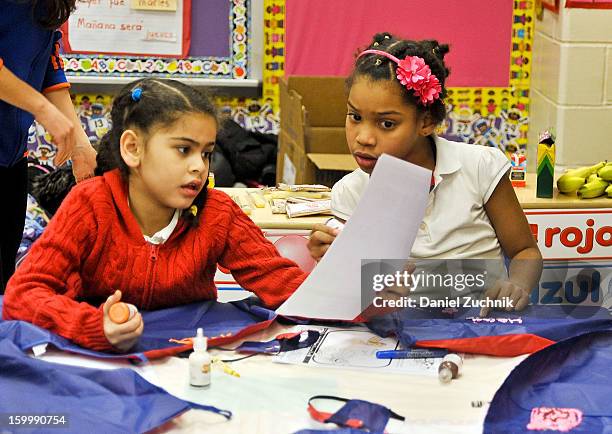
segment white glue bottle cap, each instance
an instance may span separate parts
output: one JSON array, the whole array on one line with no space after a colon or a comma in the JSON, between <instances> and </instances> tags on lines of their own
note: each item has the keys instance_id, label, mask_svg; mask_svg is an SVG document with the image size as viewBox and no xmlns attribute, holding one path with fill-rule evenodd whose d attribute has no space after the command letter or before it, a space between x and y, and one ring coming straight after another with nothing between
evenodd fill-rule
<instances>
[{"instance_id":1,"label":"white glue bottle cap","mask_svg":"<svg viewBox=\"0 0 612 434\"><path fill-rule=\"evenodd\" d=\"M193 350L197 352L203 352L207 350L207 338L204 336L202 328L198 328L193 343Z\"/></svg>"},{"instance_id":2,"label":"white glue bottle cap","mask_svg":"<svg viewBox=\"0 0 612 434\"><path fill-rule=\"evenodd\" d=\"M461 357L457 354L450 353L446 355L440 365L438 371L439 376L439 380L443 383L448 383L453 379L459 377L462 366L463 361Z\"/></svg>"}]
</instances>

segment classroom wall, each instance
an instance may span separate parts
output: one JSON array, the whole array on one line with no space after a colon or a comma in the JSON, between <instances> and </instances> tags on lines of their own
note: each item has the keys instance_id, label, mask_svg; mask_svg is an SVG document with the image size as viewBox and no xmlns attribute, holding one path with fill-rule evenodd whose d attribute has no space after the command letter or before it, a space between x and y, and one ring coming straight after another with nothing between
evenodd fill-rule
<instances>
[{"instance_id":1,"label":"classroom wall","mask_svg":"<svg viewBox=\"0 0 612 434\"><path fill-rule=\"evenodd\" d=\"M528 138L529 143L537 143L538 132L550 126L556 128L557 138L556 169L592 164L605 159L612 160L612 9L572 9L561 7L558 13L545 10L542 20L535 23L532 76L531 121ZM535 165L535 147L529 147L528 161Z\"/></svg>"}]
</instances>

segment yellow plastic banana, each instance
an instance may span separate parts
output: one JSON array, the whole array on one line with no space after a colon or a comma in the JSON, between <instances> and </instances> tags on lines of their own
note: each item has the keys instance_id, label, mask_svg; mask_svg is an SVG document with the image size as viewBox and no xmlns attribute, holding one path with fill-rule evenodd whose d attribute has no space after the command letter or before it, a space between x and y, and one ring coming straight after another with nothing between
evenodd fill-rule
<instances>
[{"instance_id":1,"label":"yellow plastic banana","mask_svg":"<svg viewBox=\"0 0 612 434\"><path fill-rule=\"evenodd\" d=\"M610 199L611 197L612 199L612 184L610 184L606 189L605 191Z\"/></svg>"},{"instance_id":2,"label":"yellow plastic banana","mask_svg":"<svg viewBox=\"0 0 612 434\"><path fill-rule=\"evenodd\" d=\"M606 165L606 161L604 161L592 166L586 166L574 169L567 170L564 175L581 177L586 178L592 174L597 172L600 169Z\"/></svg>"},{"instance_id":3,"label":"yellow plastic banana","mask_svg":"<svg viewBox=\"0 0 612 434\"><path fill-rule=\"evenodd\" d=\"M579 189L578 189L577 194L581 199L595 198L600 196L604 194L609 184L605 181L598 177L597 178L593 178Z\"/></svg>"},{"instance_id":4,"label":"yellow plastic banana","mask_svg":"<svg viewBox=\"0 0 612 434\"><path fill-rule=\"evenodd\" d=\"M561 193L570 194L575 192L581 187L585 184L586 179L582 177L572 176L568 176L567 174L563 174L557 181L557 185L558 189Z\"/></svg>"},{"instance_id":5,"label":"yellow plastic banana","mask_svg":"<svg viewBox=\"0 0 612 434\"><path fill-rule=\"evenodd\" d=\"M599 177L606 181L612 181L612 163L608 163L607 165L599 169L600 170L596 173L600 176Z\"/></svg>"}]
</instances>

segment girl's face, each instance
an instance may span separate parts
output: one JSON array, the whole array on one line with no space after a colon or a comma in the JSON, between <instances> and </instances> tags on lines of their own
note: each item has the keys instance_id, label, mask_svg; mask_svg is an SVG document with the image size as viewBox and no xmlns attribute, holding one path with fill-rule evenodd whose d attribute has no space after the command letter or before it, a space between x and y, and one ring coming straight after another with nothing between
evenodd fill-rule
<instances>
[{"instance_id":1,"label":"girl's face","mask_svg":"<svg viewBox=\"0 0 612 434\"><path fill-rule=\"evenodd\" d=\"M147 201L149 210L171 211L189 208L199 192L204 188L208 176L210 159L214 148L217 130L216 122L211 116L197 113L187 113L182 115L172 124L166 128L153 129L144 145L139 145L141 149L136 167L132 166L130 177L130 196L135 195ZM137 190L132 192L132 186Z\"/></svg>"},{"instance_id":2,"label":"girl's face","mask_svg":"<svg viewBox=\"0 0 612 434\"><path fill-rule=\"evenodd\" d=\"M416 107L409 104L402 98L400 84L393 81L374 81L362 76L357 76L351 88L348 97L348 109L346 121L346 137L349 148L360 168L367 173L371 174L379 157L385 153L415 164L424 165L424 160L429 153L427 136L432 133L435 126L432 122L426 122L427 117L418 113Z\"/></svg>"}]
</instances>

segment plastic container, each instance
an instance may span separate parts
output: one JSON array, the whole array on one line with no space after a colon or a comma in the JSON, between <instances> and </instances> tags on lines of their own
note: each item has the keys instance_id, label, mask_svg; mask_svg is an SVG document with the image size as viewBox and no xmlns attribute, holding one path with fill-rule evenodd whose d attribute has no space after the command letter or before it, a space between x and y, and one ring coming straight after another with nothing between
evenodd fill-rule
<instances>
[{"instance_id":1,"label":"plastic container","mask_svg":"<svg viewBox=\"0 0 612 434\"><path fill-rule=\"evenodd\" d=\"M443 383L449 383L453 379L457 378L460 374L463 362L462 358L457 354L447 354L439 366L438 370L438 374L439 380Z\"/></svg>"},{"instance_id":2,"label":"plastic container","mask_svg":"<svg viewBox=\"0 0 612 434\"><path fill-rule=\"evenodd\" d=\"M189 371L190 385L196 387L205 387L210 385L211 381L211 358L207 350L207 338L204 336L202 328L198 328L193 343L193 351L189 357Z\"/></svg>"}]
</instances>

